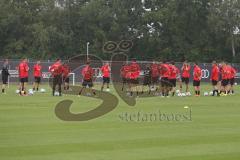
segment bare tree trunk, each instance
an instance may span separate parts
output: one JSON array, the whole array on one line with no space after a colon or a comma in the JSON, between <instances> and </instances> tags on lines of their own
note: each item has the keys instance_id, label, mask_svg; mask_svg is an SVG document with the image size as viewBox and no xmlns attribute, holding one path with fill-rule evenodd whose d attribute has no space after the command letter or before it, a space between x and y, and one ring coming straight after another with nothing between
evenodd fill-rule
<instances>
[{"instance_id":1,"label":"bare tree trunk","mask_svg":"<svg viewBox=\"0 0 240 160\"><path fill-rule=\"evenodd\" d=\"M234 36L232 32L231 36L231 40L232 50L232 55L234 59L236 55L235 46Z\"/></svg>"}]
</instances>

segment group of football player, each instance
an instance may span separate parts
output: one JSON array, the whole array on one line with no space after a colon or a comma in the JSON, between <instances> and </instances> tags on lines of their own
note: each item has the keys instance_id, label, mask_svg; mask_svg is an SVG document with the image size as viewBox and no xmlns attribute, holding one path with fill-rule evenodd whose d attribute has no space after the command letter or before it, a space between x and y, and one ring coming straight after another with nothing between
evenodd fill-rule
<instances>
[{"instance_id":1,"label":"group of football player","mask_svg":"<svg viewBox=\"0 0 240 160\"><path fill-rule=\"evenodd\" d=\"M202 70L196 61L193 65L193 70L191 70L191 64L185 61L180 69L176 66L174 61L168 62L164 61L158 62L153 61L151 65L147 65L143 70L143 74L144 76L142 86L142 91L136 88L136 94L143 93L144 91L144 86L148 86L148 91L150 95L152 90L159 90L160 96L165 97L174 96L176 91L177 81L179 84L179 88L178 93L181 97L181 95L191 96L189 85L191 75L191 71L193 76L193 84L195 96L200 96L200 88L202 77ZM214 60L212 63L211 77L210 78L213 88L212 92L212 96L223 96L230 94L234 94L233 88L235 83L236 69L231 65L224 62L218 63ZM121 73L123 85L122 90L124 89L126 84L128 84L127 90L130 92L130 96L132 96L134 92L133 93L132 87L140 84L141 70L140 66L134 58L131 63L123 65L121 69ZM185 91L183 91L183 87L184 83L186 87Z\"/></svg>"},{"instance_id":2,"label":"group of football player","mask_svg":"<svg viewBox=\"0 0 240 160\"><path fill-rule=\"evenodd\" d=\"M180 69L175 65L174 61L168 62L165 61L159 62L154 61L150 64L145 65L141 68L136 59L132 59L131 63L124 63L120 69L120 73L122 81L122 91L126 91L129 96L143 94L146 89L145 86L148 86L147 91L149 94L153 91L164 97L174 96L176 92L177 82L179 83L179 89L178 94L183 94L187 96L191 95L189 85L192 70L189 62L185 61ZM211 75L210 79L213 87L212 96L228 95L234 93L233 87L235 82L236 69L225 62L218 63L213 60ZM52 95L55 96L57 87L58 96L62 96L62 84L64 90L69 90L69 78L71 70L68 64L63 62L57 58L56 62L49 67L49 72L51 73L52 83ZM29 70L28 60L24 58L16 68L19 72L19 78L20 82L19 87L19 95L27 95L26 87L28 82ZM85 65L81 72L83 78L81 91L79 91L79 95L81 95L84 89L93 87L94 75L95 73L88 59ZM202 70L196 61L193 65L193 83L195 94L195 96L200 96L200 88L202 76ZM102 82L101 91L103 91L106 83L108 92L109 88L111 73L111 67L107 61L100 69L102 77ZM33 68L34 83L32 90L34 91L38 91L42 75L42 66L40 61L37 61ZM2 69L2 93L5 93L6 85L8 82L9 71L8 70L8 62L7 58L4 62ZM92 93L96 95L95 89L92 89ZM183 86L185 84L186 88L183 92Z\"/></svg>"}]
</instances>

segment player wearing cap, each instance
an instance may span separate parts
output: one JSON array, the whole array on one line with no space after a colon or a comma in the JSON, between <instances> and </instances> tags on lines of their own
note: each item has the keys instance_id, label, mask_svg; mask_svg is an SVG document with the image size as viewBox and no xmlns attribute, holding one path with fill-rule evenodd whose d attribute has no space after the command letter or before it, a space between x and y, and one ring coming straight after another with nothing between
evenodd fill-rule
<instances>
[{"instance_id":1,"label":"player wearing cap","mask_svg":"<svg viewBox=\"0 0 240 160\"><path fill-rule=\"evenodd\" d=\"M58 86L59 97L60 95L61 97L62 89L61 91L62 79L63 69L62 64L60 59L57 59L55 63L51 66L50 65L50 69L49 69L52 75L53 79L53 86L52 95L55 96L56 86Z\"/></svg>"},{"instance_id":2,"label":"player wearing cap","mask_svg":"<svg viewBox=\"0 0 240 160\"><path fill-rule=\"evenodd\" d=\"M107 85L107 91L109 91L110 77L111 68L110 67L108 62L106 63L101 67L101 71L103 76L102 79L103 77L103 82L102 85L101 90L102 92L106 83Z\"/></svg>"},{"instance_id":3,"label":"player wearing cap","mask_svg":"<svg viewBox=\"0 0 240 160\"><path fill-rule=\"evenodd\" d=\"M83 91L86 87L91 88L93 87L93 79L94 71L90 65L90 63L88 60L86 63L86 66L83 68L81 74L82 72L83 80L82 87L79 93L79 95L81 95ZM95 92L92 88L92 92L95 96L96 94Z\"/></svg>"},{"instance_id":4,"label":"player wearing cap","mask_svg":"<svg viewBox=\"0 0 240 160\"><path fill-rule=\"evenodd\" d=\"M171 88L172 96L176 95L175 94L176 87L177 77L178 77L180 72L178 68L175 66L175 63L176 62L172 61L169 66L170 72L169 77L169 81L171 85Z\"/></svg>"},{"instance_id":5,"label":"player wearing cap","mask_svg":"<svg viewBox=\"0 0 240 160\"><path fill-rule=\"evenodd\" d=\"M23 59L20 63L18 67L20 82L20 95L25 95L27 94L26 90L26 86L28 82L28 74L29 68L26 57L25 59Z\"/></svg>"},{"instance_id":6,"label":"player wearing cap","mask_svg":"<svg viewBox=\"0 0 240 160\"><path fill-rule=\"evenodd\" d=\"M64 63L62 67L63 71L63 75L62 76L64 77L62 77L64 84L64 90L69 90L69 84L70 78L69 78L71 70L70 69L70 68L67 63Z\"/></svg>"},{"instance_id":7,"label":"player wearing cap","mask_svg":"<svg viewBox=\"0 0 240 160\"><path fill-rule=\"evenodd\" d=\"M195 62L194 65L193 73L193 77L194 79L193 84L195 91L195 96L200 96L200 83L202 76L202 72L200 67L199 67L197 62Z\"/></svg>"},{"instance_id":8,"label":"player wearing cap","mask_svg":"<svg viewBox=\"0 0 240 160\"><path fill-rule=\"evenodd\" d=\"M181 69L182 74L181 76L181 80L183 84L184 82L186 86L186 94L190 94L189 90L189 86L190 74L191 67L186 60L183 64L182 68ZM180 87L182 93L182 84L181 83Z\"/></svg>"},{"instance_id":9,"label":"player wearing cap","mask_svg":"<svg viewBox=\"0 0 240 160\"><path fill-rule=\"evenodd\" d=\"M39 86L41 82L42 73L42 69L41 62L40 61L36 61L38 62L34 65L33 70L34 78L35 82L34 80L33 91L37 90L36 91L40 90L39 89Z\"/></svg>"},{"instance_id":10,"label":"player wearing cap","mask_svg":"<svg viewBox=\"0 0 240 160\"><path fill-rule=\"evenodd\" d=\"M5 89L8 82L9 74L10 76L9 71L9 63L8 59L5 59L2 67L2 73L1 71L2 77L2 93L5 93Z\"/></svg>"},{"instance_id":11,"label":"player wearing cap","mask_svg":"<svg viewBox=\"0 0 240 160\"><path fill-rule=\"evenodd\" d=\"M214 62L213 60L212 65L211 76L211 80L213 88L213 94L212 96L218 95L219 97L219 86L218 88L219 75L220 71L218 66L215 60Z\"/></svg>"}]
</instances>

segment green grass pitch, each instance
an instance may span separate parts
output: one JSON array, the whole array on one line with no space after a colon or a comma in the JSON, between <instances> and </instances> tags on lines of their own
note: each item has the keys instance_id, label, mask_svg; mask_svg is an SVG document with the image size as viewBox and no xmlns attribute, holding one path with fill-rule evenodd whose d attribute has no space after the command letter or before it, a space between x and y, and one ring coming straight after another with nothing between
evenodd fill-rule
<instances>
[{"instance_id":1,"label":"green grass pitch","mask_svg":"<svg viewBox=\"0 0 240 160\"><path fill-rule=\"evenodd\" d=\"M165 98L157 97L138 99L136 107L130 107L121 100L119 100L119 105L115 110L99 118L85 122L67 122L59 120L55 115L54 110L56 104L61 100L66 99L71 99L75 101L71 111L75 113L89 111L98 105L101 101L92 98L71 96L56 97L52 97L49 88L47 88L47 93L37 93L33 96L21 97L14 93L17 86L12 86L6 95L0 94L0 160L224 160L228 159L233 160L240 160L240 91L239 86L236 86L236 95L224 97L183 97ZM160 111L167 114L187 114L189 109L183 108L188 105L192 110L192 121L127 121L120 117L126 113L133 114L140 112L143 114L156 113ZM205 85L203 90L210 90L210 86Z\"/></svg>"}]
</instances>

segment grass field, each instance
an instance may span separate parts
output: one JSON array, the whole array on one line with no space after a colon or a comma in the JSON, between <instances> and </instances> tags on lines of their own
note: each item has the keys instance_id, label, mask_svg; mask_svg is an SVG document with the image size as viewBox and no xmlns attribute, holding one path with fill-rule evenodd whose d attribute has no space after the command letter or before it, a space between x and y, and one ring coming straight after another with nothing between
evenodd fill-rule
<instances>
[{"instance_id":1,"label":"grass field","mask_svg":"<svg viewBox=\"0 0 240 160\"><path fill-rule=\"evenodd\" d=\"M72 108L72 112L83 112L92 109L99 104L100 101L92 98L71 96L56 97L52 97L48 87L46 94L38 93L33 96L21 97L15 94L16 86L12 86L6 95L0 94L0 160L227 160L240 160L240 91L239 86L236 86L237 95L224 97L188 97L162 98L158 97L138 99L136 107L130 107L120 100L118 107L113 111L97 119L86 122L65 122L58 119L55 115L54 111L55 105L61 100L66 99L71 99L75 102ZM155 113L160 111L164 113L185 114L189 112L183 106L188 106L192 108L192 121L173 121L135 122L127 121L120 118L125 113L133 114L138 112L145 113ZM204 86L205 90L209 86Z\"/></svg>"}]
</instances>

